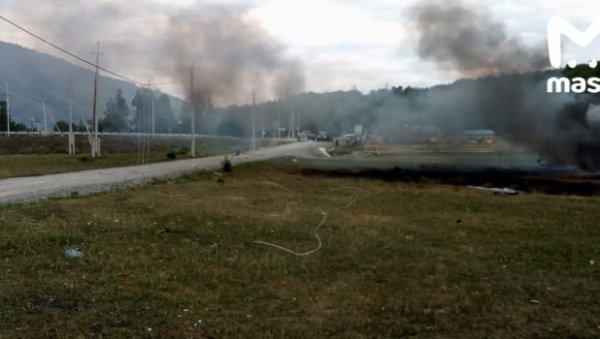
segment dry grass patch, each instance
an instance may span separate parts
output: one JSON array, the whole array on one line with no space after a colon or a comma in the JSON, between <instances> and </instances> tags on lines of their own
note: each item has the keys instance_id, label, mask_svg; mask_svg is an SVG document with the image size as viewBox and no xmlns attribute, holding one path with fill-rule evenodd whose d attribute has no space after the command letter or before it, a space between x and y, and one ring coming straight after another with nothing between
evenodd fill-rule
<instances>
[{"instance_id":1,"label":"dry grass patch","mask_svg":"<svg viewBox=\"0 0 600 339\"><path fill-rule=\"evenodd\" d=\"M388 183L365 179L310 177L300 175L295 167L265 163L238 167L220 184L210 172L121 192L7 207L0 209L0 269L4 273L0 285L0 337L103 337L259 337L391 337L415 335L429 337L538 337L559 336L594 337L600 335L600 304L595 297L600 292L599 199L538 195L499 197L445 185ZM319 233L323 241L322 250L302 259L253 241L269 241L301 252L317 247L312 233L324 210L329 216ZM64 246L78 247L85 255L81 260L68 260L61 252ZM288 189L262 183L269 180ZM339 210L356 199L355 205Z\"/></svg>"}]
</instances>

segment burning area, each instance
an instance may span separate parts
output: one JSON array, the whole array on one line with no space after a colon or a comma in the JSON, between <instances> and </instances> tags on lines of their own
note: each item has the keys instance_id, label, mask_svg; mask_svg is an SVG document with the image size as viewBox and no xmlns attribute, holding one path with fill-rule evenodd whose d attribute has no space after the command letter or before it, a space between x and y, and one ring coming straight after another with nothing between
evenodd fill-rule
<instances>
[{"instance_id":1,"label":"burning area","mask_svg":"<svg viewBox=\"0 0 600 339\"><path fill-rule=\"evenodd\" d=\"M542 46L527 47L518 37L510 36L504 24L493 17L484 7L467 1L447 2L432 0L417 3L411 10L415 32L418 36L418 53L421 58L437 63L440 69L458 71L463 77L485 77L476 84L467 82L440 90L424 99L425 110L433 112L434 116L447 116L446 120L453 121L456 131L464 126L465 122L472 124L492 125L514 142L527 145L555 161L576 165L585 170L595 171L600 169L600 131L596 115L598 99L592 95L582 94L550 94L546 92L546 80L560 72L547 70L547 57Z\"/></svg>"}]
</instances>

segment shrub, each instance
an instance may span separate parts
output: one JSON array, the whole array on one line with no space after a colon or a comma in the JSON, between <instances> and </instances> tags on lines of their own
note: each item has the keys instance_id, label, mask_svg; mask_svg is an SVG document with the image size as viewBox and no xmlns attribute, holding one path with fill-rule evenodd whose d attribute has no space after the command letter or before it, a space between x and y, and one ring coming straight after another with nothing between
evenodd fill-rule
<instances>
[{"instance_id":1,"label":"shrub","mask_svg":"<svg viewBox=\"0 0 600 339\"><path fill-rule=\"evenodd\" d=\"M222 164L222 168L223 172L228 173L232 172L233 167L231 162L228 158L227 156L226 156Z\"/></svg>"}]
</instances>

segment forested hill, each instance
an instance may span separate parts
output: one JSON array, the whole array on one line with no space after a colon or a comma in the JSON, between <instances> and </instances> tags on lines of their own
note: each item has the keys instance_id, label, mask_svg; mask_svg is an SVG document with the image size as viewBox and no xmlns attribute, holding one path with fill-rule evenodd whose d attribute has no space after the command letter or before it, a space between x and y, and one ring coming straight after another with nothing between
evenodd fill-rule
<instances>
[{"instance_id":1,"label":"forested hill","mask_svg":"<svg viewBox=\"0 0 600 339\"><path fill-rule=\"evenodd\" d=\"M93 71L61 59L13 44L0 42L0 99L4 101L5 83L9 84L11 95L11 110L14 121L25 124L31 118L39 118L42 114L42 107L41 102L43 97L51 113L59 120L65 120L67 115L67 102L68 94L67 85L68 79L72 79L74 91L74 119L78 122L83 112L87 119L91 119L91 113L93 94L94 75ZM99 84L99 103L98 108L100 113L105 112L105 105L109 98L114 97L118 89L122 90L126 102L131 103L138 89L135 84L107 77L101 77Z\"/></svg>"},{"instance_id":2,"label":"forested hill","mask_svg":"<svg viewBox=\"0 0 600 339\"><path fill-rule=\"evenodd\" d=\"M504 134L515 132L514 128L520 127L519 121L534 119L536 114L544 112L543 103L552 103L563 96L549 96L545 92L546 80L550 77L558 75L557 71L542 71L530 73L493 76L476 79L463 79L450 84L437 86L430 88L415 88L408 86L399 86L363 93L356 91L341 91L326 93L305 93L296 95L290 100L276 100L260 104L257 108L259 127L269 135L274 135L278 127L288 128L293 111L297 127L302 130L324 131L331 135L339 135L353 132L355 124L361 124L368 129L370 133L386 137L393 137L399 134L402 129L418 126L436 128L447 133L455 133L467 129L488 128ZM250 120L252 110L251 106L232 106L225 108L219 108L202 116L199 126L203 132L214 132L231 135L251 135ZM402 80L399 76L398 84L403 85Z\"/></svg>"}]
</instances>

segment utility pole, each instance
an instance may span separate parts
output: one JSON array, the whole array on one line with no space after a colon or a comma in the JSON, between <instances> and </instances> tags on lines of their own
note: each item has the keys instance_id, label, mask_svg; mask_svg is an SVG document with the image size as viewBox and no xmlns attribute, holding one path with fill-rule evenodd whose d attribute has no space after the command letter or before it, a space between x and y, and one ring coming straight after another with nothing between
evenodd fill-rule
<instances>
[{"instance_id":1,"label":"utility pole","mask_svg":"<svg viewBox=\"0 0 600 339\"><path fill-rule=\"evenodd\" d=\"M92 158L100 158L100 141L98 133L98 126L97 103L98 89L99 73L100 51L100 42L97 42L96 62L95 79L94 87L93 110L93 117L94 133L93 138L91 141L91 154Z\"/></svg>"},{"instance_id":2,"label":"utility pole","mask_svg":"<svg viewBox=\"0 0 600 339\"><path fill-rule=\"evenodd\" d=\"M154 93L152 89L152 82L153 78L151 75L148 85L148 90L151 97L152 102L151 103L151 134L153 138L155 135L156 118L155 111L155 100Z\"/></svg>"},{"instance_id":3,"label":"utility pole","mask_svg":"<svg viewBox=\"0 0 600 339\"><path fill-rule=\"evenodd\" d=\"M291 110L289 124L288 138L290 139L294 139L295 137L295 107L291 99L290 100Z\"/></svg>"},{"instance_id":4,"label":"utility pole","mask_svg":"<svg viewBox=\"0 0 600 339\"><path fill-rule=\"evenodd\" d=\"M48 134L47 123L47 118L46 109L45 100L42 96L42 109L43 113L44 129L44 134Z\"/></svg>"},{"instance_id":5,"label":"utility pole","mask_svg":"<svg viewBox=\"0 0 600 339\"><path fill-rule=\"evenodd\" d=\"M252 117L252 150L255 151L256 149L256 91L254 91L253 94L253 98Z\"/></svg>"},{"instance_id":6,"label":"utility pole","mask_svg":"<svg viewBox=\"0 0 600 339\"><path fill-rule=\"evenodd\" d=\"M265 138L265 134L264 117L264 113L262 109L261 109L259 113L260 113L260 117L261 131L261 139L263 139Z\"/></svg>"},{"instance_id":7,"label":"utility pole","mask_svg":"<svg viewBox=\"0 0 600 339\"><path fill-rule=\"evenodd\" d=\"M72 107L73 88L72 83L73 83L72 79L68 79L69 112L69 120L68 141L69 143L68 148L68 152L71 156L75 154L75 139L73 131Z\"/></svg>"},{"instance_id":8,"label":"utility pole","mask_svg":"<svg viewBox=\"0 0 600 339\"><path fill-rule=\"evenodd\" d=\"M195 117L194 82L194 63L193 63L191 68L190 79L190 104L191 126L191 154L192 158L196 158L195 145Z\"/></svg>"},{"instance_id":9,"label":"utility pole","mask_svg":"<svg viewBox=\"0 0 600 339\"><path fill-rule=\"evenodd\" d=\"M196 158L195 135L195 131L196 113L194 95L194 67L197 62L204 58L200 56L192 62L191 66L190 77L190 104L191 126L191 154L192 158Z\"/></svg>"},{"instance_id":10,"label":"utility pole","mask_svg":"<svg viewBox=\"0 0 600 339\"><path fill-rule=\"evenodd\" d=\"M6 87L6 111L7 131L7 137L10 137L10 101L9 86L8 82L5 83Z\"/></svg>"},{"instance_id":11,"label":"utility pole","mask_svg":"<svg viewBox=\"0 0 600 339\"><path fill-rule=\"evenodd\" d=\"M156 121L155 112L155 100L154 93L151 92L152 108L152 137L156 136L155 135L155 119Z\"/></svg>"}]
</instances>

